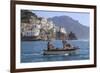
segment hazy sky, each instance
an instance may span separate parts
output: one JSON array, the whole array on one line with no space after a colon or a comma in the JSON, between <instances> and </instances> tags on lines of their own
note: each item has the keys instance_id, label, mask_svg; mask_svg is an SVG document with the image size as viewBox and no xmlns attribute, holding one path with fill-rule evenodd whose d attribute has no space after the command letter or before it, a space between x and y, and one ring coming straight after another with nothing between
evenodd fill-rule
<instances>
[{"instance_id":1,"label":"hazy sky","mask_svg":"<svg viewBox=\"0 0 100 73\"><path fill-rule=\"evenodd\" d=\"M81 24L89 27L90 23L90 14L85 12L86 13L82 12L81 13L79 12L68 12L56 11L57 12L53 11L41 11L33 10L35 11L31 11L37 15L37 16L42 17L48 18L56 16L64 16L62 15L67 16L68 16L74 19L75 20L79 21Z\"/></svg>"}]
</instances>

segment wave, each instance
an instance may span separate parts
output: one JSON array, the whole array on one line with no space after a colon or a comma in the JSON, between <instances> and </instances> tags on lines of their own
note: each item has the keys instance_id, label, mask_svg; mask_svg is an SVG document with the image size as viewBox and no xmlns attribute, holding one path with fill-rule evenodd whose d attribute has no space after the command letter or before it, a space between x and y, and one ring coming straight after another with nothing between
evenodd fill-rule
<instances>
[{"instance_id":1,"label":"wave","mask_svg":"<svg viewBox=\"0 0 100 73\"><path fill-rule=\"evenodd\" d=\"M41 53L34 53L28 54L24 53L21 55L27 56L31 55L29 56L34 55L43 55L42 51Z\"/></svg>"}]
</instances>

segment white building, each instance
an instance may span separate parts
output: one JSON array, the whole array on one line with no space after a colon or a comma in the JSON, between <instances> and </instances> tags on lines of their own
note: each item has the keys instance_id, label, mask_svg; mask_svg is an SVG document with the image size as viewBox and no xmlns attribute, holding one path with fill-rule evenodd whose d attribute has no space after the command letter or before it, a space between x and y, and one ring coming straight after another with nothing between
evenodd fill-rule
<instances>
[{"instance_id":1,"label":"white building","mask_svg":"<svg viewBox=\"0 0 100 73\"><path fill-rule=\"evenodd\" d=\"M66 31L64 27L61 27L60 30L60 32L66 34Z\"/></svg>"}]
</instances>

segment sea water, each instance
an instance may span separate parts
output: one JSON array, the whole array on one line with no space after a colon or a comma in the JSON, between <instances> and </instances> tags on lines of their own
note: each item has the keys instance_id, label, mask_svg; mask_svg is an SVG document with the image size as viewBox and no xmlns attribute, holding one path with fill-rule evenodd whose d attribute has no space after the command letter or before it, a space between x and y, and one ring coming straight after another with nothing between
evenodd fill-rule
<instances>
[{"instance_id":1,"label":"sea water","mask_svg":"<svg viewBox=\"0 0 100 73\"><path fill-rule=\"evenodd\" d=\"M78 60L84 60L89 59L89 41L87 40L71 40L67 42L74 46L78 46L80 48L78 53L77 54L69 55L43 55L43 50L46 49L47 49L47 42L49 41L21 41L21 63L25 63L36 62L46 62L51 61L49 62L54 61L63 61ZM52 44L57 48L62 48L62 44L61 40L55 40L51 42L53 43Z\"/></svg>"}]
</instances>

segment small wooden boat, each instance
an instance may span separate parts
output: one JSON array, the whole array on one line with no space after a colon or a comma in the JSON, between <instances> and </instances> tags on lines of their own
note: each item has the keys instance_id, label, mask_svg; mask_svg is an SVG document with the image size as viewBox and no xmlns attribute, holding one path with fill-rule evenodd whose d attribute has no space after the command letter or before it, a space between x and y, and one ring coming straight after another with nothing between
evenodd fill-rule
<instances>
[{"instance_id":1,"label":"small wooden boat","mask_svg":"<svg viewBox=\"0 0 100 73\"><path fill-rule=\"evenodd\" d=\"M66 54L69 55L78 53L80 52L78 52L80 48L78 47L76 47L72 46L69 42L68 44L66 40L67 34L66 36L66 31L62 26L59 31L61 33L60 36L61 41L62 39L63 48L55 48L53 44L50 43L50 39L47 44L47 48L48 49L44 50L43 54L46 55L62 55Z\"/></svg>"},{"instance_id":2,"label":"small wooden boat","mask_svg":"<svg viewBox=\"0 0 100 73\"><path fill-rule=\"evenodd\" d=\"M42 54L47 55L58 55L63 54L61 55L65 54L69 55L73 54L77 54L79 50L79 47L74 47L70 49L54 49L48 50L44 50L44 53Z\"/></svg>"}]
</instances>

